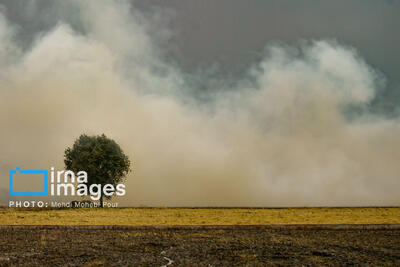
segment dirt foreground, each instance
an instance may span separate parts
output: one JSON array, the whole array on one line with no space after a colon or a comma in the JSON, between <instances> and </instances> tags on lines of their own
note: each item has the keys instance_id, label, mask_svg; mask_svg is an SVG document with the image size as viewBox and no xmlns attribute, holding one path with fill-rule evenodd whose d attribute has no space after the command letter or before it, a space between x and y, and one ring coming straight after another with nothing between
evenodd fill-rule
<instances>
[{"instance_id":1,"label":"dirt foreground","mask_svg":"<svg viewBox=\"0 0 400 267\"><path fill-rule=\"evenodd\" d=\"M363 228L342 229L281 227L270 228L251 226L237 228L233 227L182 227L111 229L68 227L33 228L22 227L0 227L0 266L54 266L58 265L69 266L221 266L263 266L267 265L284 266L290 265L305 266L343 266L347 265L400 266L400 228L386 229Z\"/></svg>"}]
</instances>

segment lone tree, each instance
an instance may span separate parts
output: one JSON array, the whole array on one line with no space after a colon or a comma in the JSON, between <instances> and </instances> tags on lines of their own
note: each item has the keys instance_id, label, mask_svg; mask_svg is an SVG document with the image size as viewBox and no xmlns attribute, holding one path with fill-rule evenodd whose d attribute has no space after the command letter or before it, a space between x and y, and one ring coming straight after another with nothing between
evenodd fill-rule
<instances>
[{"instance_id":1,"label":"lone tree","mask_svg":"<svg viewBox=\"0 0 400 267\"><path fill-rule=\"evenodd\" d=\"M88 176L88 187L93 184L101 184L102 189L105 184L111 184L115 187L118 183L122 182L124 178L130 171L130 160L124 153L118 144L113 140L108 138L103 134L99 136L90 136L83 134L75 140L72 148L68 147L65 151L64 156L64 161L66 169L75 172L82 171L86 171ZM103 207L103 197L109 199L113 196L107 196L100 192L100 206Z\"/></svg>"}]
</instances>

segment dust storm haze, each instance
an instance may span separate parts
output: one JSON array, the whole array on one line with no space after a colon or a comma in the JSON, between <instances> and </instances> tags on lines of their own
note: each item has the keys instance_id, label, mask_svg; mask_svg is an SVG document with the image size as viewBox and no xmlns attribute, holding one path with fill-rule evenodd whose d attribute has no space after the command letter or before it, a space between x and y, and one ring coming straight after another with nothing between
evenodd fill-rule
<instances>
[{"instance_id":1,"label":"dust storm haze","mask_svg":"<svg viewBox=\"0 0 400 267\"><path fill-rule=\"evenodd\" d=\"M168 19L168 13L155 9L152 16L136 9L132 3L121 1L56 1L46 18L51 26L36 32L28 44L17 37L22 28L6 18L7 8L2 6L0 18L0 202L5 203L8 199L8 170L19 166L25 169L63 168L63 151L81 134L104 134L116 140L133 162L133 172L126 178L127 196L113 198L123 206L340 206L399 205L400 169L400 124L397 116L387 116L370 112L368 107L387 84L387 80L380 70L371 67L354 47L333 39L300 40L293 46L279 41L267 44L261 54L261 59L250 64L244 72L232 79L213 77L213 81L203 81L208 88L200 92L199 86L192 82L208 78L199 72L189 74L167 56L168 40L174 34L174 29L163 27L163 18ZM34 1L28 1L25 12L34 20L37 9Z\"/></svg>"}]
</instances>

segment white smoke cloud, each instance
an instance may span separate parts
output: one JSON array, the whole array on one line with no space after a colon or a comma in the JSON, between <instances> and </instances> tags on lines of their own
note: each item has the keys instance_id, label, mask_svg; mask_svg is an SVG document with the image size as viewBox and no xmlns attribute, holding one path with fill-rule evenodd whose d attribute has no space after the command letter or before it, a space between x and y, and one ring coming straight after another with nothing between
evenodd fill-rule
<instances>
[{"instance_id":1,"label":"white smoke cloud","mask_svg":"<svg viewBox=\"0 0 400 267\"><path fill-rule=\"evenodd\" d=\"M305 206L400 205L398 194L400 166L397 161L400 155L400 129L398 120L380 118L364 112L351 121L345 113L348 108L362 108L368 105L382 84L382 78L358 56L355 50L332 41L312 41L301 44L296 48L283 45L267 46L264 59L249 70L248 75L236 81L234 88L214 88L214 104L187 104L193 89L184 84L184 74L163 59L163 48L146 32L147 22L124 2L100 1L70 1L71 6L78 10L84 34L73 30L69 23L61 21L48 32L42 33L30 49L24 51L13 39L15 29L0 16L0 171L0 188L8 188L8 170L20 166L24 168L44 168L55 166L61 169L63 152L81 134L105 134L117 141L132 160L134 172L127 178L127 196L117 200L120 204L130 206L146 205L191 206Z\"/></svg>"}]
</instances>

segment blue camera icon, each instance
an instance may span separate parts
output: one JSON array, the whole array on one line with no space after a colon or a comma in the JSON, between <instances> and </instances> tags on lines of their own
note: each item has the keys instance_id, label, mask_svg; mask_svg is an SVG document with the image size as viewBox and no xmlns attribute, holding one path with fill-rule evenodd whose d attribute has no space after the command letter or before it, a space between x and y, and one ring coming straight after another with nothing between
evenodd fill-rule
<instances>
[{"instance_id":1,"label":"blue camera icon","mask_svg":"<svg viewBox=\"0 0 400 267\"><path fill-rule=\"evenodd\" d=\"M9 194L12 196L47 196L48 194L48 171L46 170L22 170L18 167L17 166L15 170L9 170ZM13 189L13 175L18 173L23 174L43 174L44 183L44 187L43 191L39 192L14 192Z\"/></svg>"}]
</instances>

